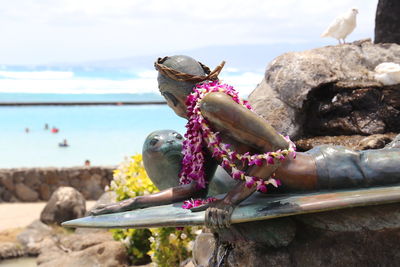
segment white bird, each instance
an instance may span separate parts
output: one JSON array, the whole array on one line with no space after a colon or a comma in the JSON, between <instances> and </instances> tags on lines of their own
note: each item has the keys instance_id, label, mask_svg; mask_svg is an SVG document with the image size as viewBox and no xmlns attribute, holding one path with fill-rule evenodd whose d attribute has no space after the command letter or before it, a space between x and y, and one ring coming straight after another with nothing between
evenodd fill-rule
<instances>
[{"instance_id":1,"label":"white bird","mask_svg":"<svg viewBox=\"0 0 400 267\"><path fill-rule=\"evenodd\" d=\"M385 62L380 64L375 67L375 73L374 77L377 81L381 82L384 85L390 85L399 84L400 82L400 65L393 62Z\"/></svg>"},{"instance_id":2,"label":"white bird","mask_svg":"<svg viewBox=\"0 0 400 267\"><path fill-rule=\"evenodd\" d=\"M359 11L355 8L351 8L348 12L337 17L330 25L321 35L321 37L331 37L337 39L339 42L339 44L342 44L341 39L345 44L345 38L355 29L356 25L356 17Z\"/></svg>"}]
</instances>

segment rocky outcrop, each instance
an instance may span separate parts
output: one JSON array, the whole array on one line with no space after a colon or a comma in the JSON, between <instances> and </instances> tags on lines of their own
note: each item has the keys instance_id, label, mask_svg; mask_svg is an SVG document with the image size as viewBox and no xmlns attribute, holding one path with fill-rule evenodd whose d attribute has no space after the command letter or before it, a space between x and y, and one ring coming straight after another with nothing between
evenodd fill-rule
<instances>
[{"instance_id":1,"label":"rocky outcrop","mask_svg":"<svg viewBox=\"0 0 400 267\"><path fill-rule=\"evenodd\" d=\"M91 246L79 251L63 251L60 249L53 249L53 251L45 253L40 255L37 261L38 266L42 267L65 266L97 266L101 267L128 266L128 257L126 251L126 249L122 243L114 241L109 241L92 246Z\"/></svg>"},{"instance_id":2,"label":"rocky outcrop","mask_svg":"<svg viewBox=\"0 0 400 267\"><path fill-rule=\"evenodd\" d=\"M373 79L373 69L381 62L389 61L400 63L400 45L392 44L373 44L367 41L344 45L324 47L302 52L287 53L273 60L268 66L263 80L248 98L256 112L266 119L277 131L291 136L302 150L307 150L317 145L324 144L345 145L354 149L381 148L391 141L400 130L400 85L384 86ZM293 216L265 221L245 223L233 225L228 229L214 229L214 235L203 234L196 239L193 255L193 262L206 266L337 266L397 266L400 259L400 205L397 203L374 206L351 208L340 210Z\"/></svg>"},{"instance_id":3,"label":"rocky outcrop","mask_svg":"<svg viewBox=\"0 0 400 267\"><path fill-rule=\"evenodd\" d=\"M83 217L86 211L86 203L84 198L82 194L75 189L71 187L61 187L53 193L50 199L41 213L40 218L41 221L46 224L54 224L61 225L62 222L78 218Z\"/></svg>"},{"instance_id":4,"label":"rocky outcrop","mask_svg":"<svg viewBox=\"0 0 400 267\"><path fill-rule=\"evenodd\" d=\"M193 261L208 266L221 262L226 264L222 266L302 266L395 266L400 260L400 209L400 204L389 204L384 205L354 208L327 212L294 216L287 218L295 226L287 228L288 234L275 235L273 244L267 237L263 243L255 235L253 240L247 240L239 239L227 241L222 237L219 230L213 236L209 234L202 234L196 240L195 248ZM259 234L268 237L264 232L273 232L275 225L281 224L280 219L262 222L256 227ZM254 226L244 222L241 227L249 232L254 232ZM212 250L207 250L206 247L216 247ZM291 234L294 228L296 234ZM289 236L293 237L287 243Z\"/></svg>"},{"instance_id":5,"label":"rocky outcrop","mask_svg":"<svg viewBox=\"0 0 400 267\"><path fill-rule=\"evenodd\" d=\"M321 145L328 144L336 146L342 145L355 150L378 149L382 148L393 140L398 134L392 133L388 133L386 134L374 134L366 137L361 135L341 136L319 136L308 138L303 138L296 141L297 151L306 151L311 149L316 146Z\"/></svg>"},{"instance_id":6,"label":"rocky outcrop","mask_svg":"<svg viewBox=\"0 0 400 267\"><path fill-rule=\"evenodd\" d=\"M69 168L32 168L10 169L0 169L0 201L13 202L23 201L24 202L47 201L50 197L52 193L62 186L70 186L80 191L87 200L97 200L104 192L105 186L109 184L112 179L113 171L116 167L73 167Z\"/></svg>"},{"instance_id":7,"label":"rocky outcrop","mask_svg":"<svg viewBox=\"0 0 400 267\"><path fill-rule=\"evenodd\" d=\"M0 260L24 256L38 256L37 261L38 266L113 266L127 266L129 257L125 246L120 242L114 241L111 232L104 229L78 229L73 233L64 230L58 227L51 227L39 221L33 221L27 228L17 235L16 239L0 241Z\"/></svg>"},{"instance_id":8,"label":"rocky outcrop","mask_svg":"<svg viewBox=\"0 0 400 267\"><path fill-rule=\"evenodd\" d=\"M128 256L126 248L121 242L114 241L110 232L105 230L93 231L85 232L87 231L72 233L63 233L59 231L53 230L53 235L43 237L45 238L36 245L39 247L39 255L37 261L38 266L99 266L103 267L112 266L128 266Z\"/></svg>"},{"instance_id":9,"label":"rocky outcrop","mask_svg":"<svg viewBox=\"0 0 400 267\"><path fill-rule=\"evenodd\" d=\"M24 249L25 255L34 256L38 255L40 251L40 244L45 238L50 237L54 234L53 232L53 228L43 223L39 220L36 220L33 222L17 236L17 241L21 244Z\"/></svg>"},{"instance_id":10,"label":"rocky outcrop","mask_svg":"<svg viewBox=\"0 0 400 267\"><path fill-rule=\"evenodd\" d=\"M376 13L375 24L375 43L395 43L400 44L400 16L397 14L400 14L400 2L397 0L379 0Z\"/></svg>"},{"instance_id":11,"label":"rocky outcrop","mask_svg":"<svg viewBox=\"0 0 400 267\"><path fill-rule=\"evenodd\" d=\"M3 259L14 258L24 256L25 252L21 245L16 242L0 242L0 260Z\"/></svg>"},{"instance_id":12,"label":"rocky outcrop","mask_svg":"<svg viewBox=\"0 0 400 267\"><path fill-rule=\"evenodd\" d=\"M267 68L264 79L250 95L249 100L256 112L266 119L279 132L290 135L294 139L317 136L356 135L363 135L380 134L390 132L400 132L400 85L384 86L373 80L373 70L377 64L388 61L400 63L400 45L392 44L373 44L369 41L364 41L351 44L324 47L301 52L286 53L273 60Z\"/></svg>"}]
</instances>

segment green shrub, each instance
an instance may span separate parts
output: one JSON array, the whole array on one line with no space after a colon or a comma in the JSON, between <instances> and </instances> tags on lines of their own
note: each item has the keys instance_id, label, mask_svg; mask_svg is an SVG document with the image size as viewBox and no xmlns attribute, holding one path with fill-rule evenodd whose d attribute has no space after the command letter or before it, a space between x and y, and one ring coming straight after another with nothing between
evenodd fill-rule
<instances>
[{"instance_id":1,"label":"green shrub","mask_svg":"<svg viewBox=\"0 0 400 267\"><path fill-rule=\"evenodd\" d=\"M187 227L183 229L170 228L144 229L120 229L112 230L114 239L122 241L126 245L133 264L141 264L145 262L149 254L154 263L161 267L168 266L177 266L183 261L190 257L194 238L201 230L195 227ZM117 195L117 200L120 201L129 198L150 194L158 191L147 175L144 168L141 155L137 154L123 162L120 165L114 172L113 180L110 185L109 190L115 191Z\"/></svg>"}]
</instances>

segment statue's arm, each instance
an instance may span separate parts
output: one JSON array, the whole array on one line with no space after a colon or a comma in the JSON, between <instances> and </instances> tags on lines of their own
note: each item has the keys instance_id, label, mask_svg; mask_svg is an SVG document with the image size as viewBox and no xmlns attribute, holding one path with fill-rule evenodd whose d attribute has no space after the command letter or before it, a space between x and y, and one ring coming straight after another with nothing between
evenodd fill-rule
<instances>
[{"instance_id":1,"label":"statue's arm","mask_svg":"<svg viewBox=\"0 0 400 267\"><path fill-rule=\"evenodd\" d=\"M266 121L253 112L235 102L226 94L218 92L214 92L205 96L201 102L201 111L204 117L206 117L208 121L220 131L221 129L226 134L243 143L255 148L261 152L274 151L280 149L284 149L288 147L288 145L284 138L277 133Z\"/></svg>"},{"instance_id":2,"label":"statue's arm","mask_svg":"<svg viewBox=\"0 0 400 267\"><path fill-rule=\"evenodd\" d=\"M207 189L198 189L196 181L192 183L178 186L166 189L156 193L149 195L140 196L124 200L119 202L106 205L100 205L92 210L90 211L91 215L96 215L112 213L120 212L143 208L154 206L170 204L176 202L182 201L191 198L201 197L205 196Z\"/></svg>"},{"instance_id":3,"label":"statue's arm","mask_svg":"<svg viewBox=\"0 0 400 267\"><path fill-rule=\"evenodd\" d=\"M261 153L288 148L288 144L284 138L280 135L263 119L253 112L233 101L230 97L223 93L216 92L206 95L202 100L200 108L203 115L208 120L215 130L227 135L243 144L256 149ZM210 208L207 211L207 222L212 226L224 227L229 226L229 220L233 207L237 205L249 196L256 190L255 186L248 188L245 182L241 180L234 188L229 191L223 199L210 204ZM279 167L280 163L261 167L254 165L246 170L246 174L252 176L267 178ZM305 184L294 177L288 181L293 187L306 188L310 188L314 187L315 181L315 175ZM297 164L285 164L293 169L300 169L293 166ZM304 162L309 162L307 157ZM198 210L204 209L204 207L200 207Z\"/></svg>"},{"instance_id":4,"label":"statue's arm","mask_svg":"<svg viewBox=\"0 0 400 267\"><path fill-rule=\"evenodd\" d=\"M195 198L202 197L206 195L206 189L201 189L197 188L197 182L191 182L193 183L178 186L163 190L159 192L149 195L141 196L134 198L136 203L135 204L136 208L146 208L146 207L162 205L169 204L185 200L189 198Z\"/></svg>"},{"instance_id":5,"label":"statue's arm","mask_svg":"<svg viewBox=\"0 0 400 267\"><path fill-rule=\"evenodd\" d=\"M284 138L276 132L274 128L266 121L253 112L233 101L230 97L223 93L211 93L205 96L201 105L201 110L204 116L222 132L231 136L235 139L256 149L262 153L287 148L288 144ZM286 187L297 190L312 190L316 188L317 180L317 173L315 161L313 156L305 153L298 153L296 159L289 157L281 163L277 162L273 165L259 167L254 165L246 171L247 175L266 178L275 172ZM248 191L242 184L242 190L246 192Z\"/></svg>"},{"instance_id":6,"label":"statue's arm","mask_svg":"<svg viewBox=\"0 0 400 267\"><path fill-rule=\"evenodd\" d=\"M169 188L156 193L150 195L140 196L133 198L127 199L116 203L105 205L101 205L97 207L91 211L91 215L96 215L119 212L154 206L163 205L169 204L185 200L192 198L202 198L206 196L208 191L208 183L206 184L207 188L199 188L196 182L194 181L189 184L181 185ZM210 181L215 172L217 165L216 161L210 157L206 157L205 167L206 181ZM177 176L176 179L180 179Z\"/></svg>"}]
</instances>

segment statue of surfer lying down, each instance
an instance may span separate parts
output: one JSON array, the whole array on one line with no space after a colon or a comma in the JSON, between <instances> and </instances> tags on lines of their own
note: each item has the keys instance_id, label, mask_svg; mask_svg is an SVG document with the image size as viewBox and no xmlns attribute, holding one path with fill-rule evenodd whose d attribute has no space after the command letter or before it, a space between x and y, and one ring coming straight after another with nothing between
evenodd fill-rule
<instances>
[{"instance_id":1,"label":"statue of surfer lying down","mask_svg":"<svg viewBox=\"0 0 400 267\"><path fill-rule=\"evenodd\" d=\"M290 139L279 134L264 120L254 113L248 103L240 99L232 87L218 81L218 75L223 66L224 62L213 71L190 57L184 56L159 58L155 65L159 73L158 78L159 90L166 100L168 105L179 116L188 119L186 140L179 134L173 131L164 131L152 133L145 142L143 156L146 170L153 181L162 191L151 195L137 197L97 208L90 213L95 215L125 211L183 201L192 198L205 198L210 190L216 193L228 192L224 198L192 209L193 212L206 209L206 224L210 227L229 227L233 208L256 191L266 192L269 188L281 186L286 190L295 191L309 191L313 190L366 187L400 182L400 135L383 149L376 150L356 151L337 146L320 146L306 152L295 154L294 146ZM228 173L230 178L220 169L216 172L218 164ZM182 154L176 153L183 145Z\"/></svg>"}]
</instances>

